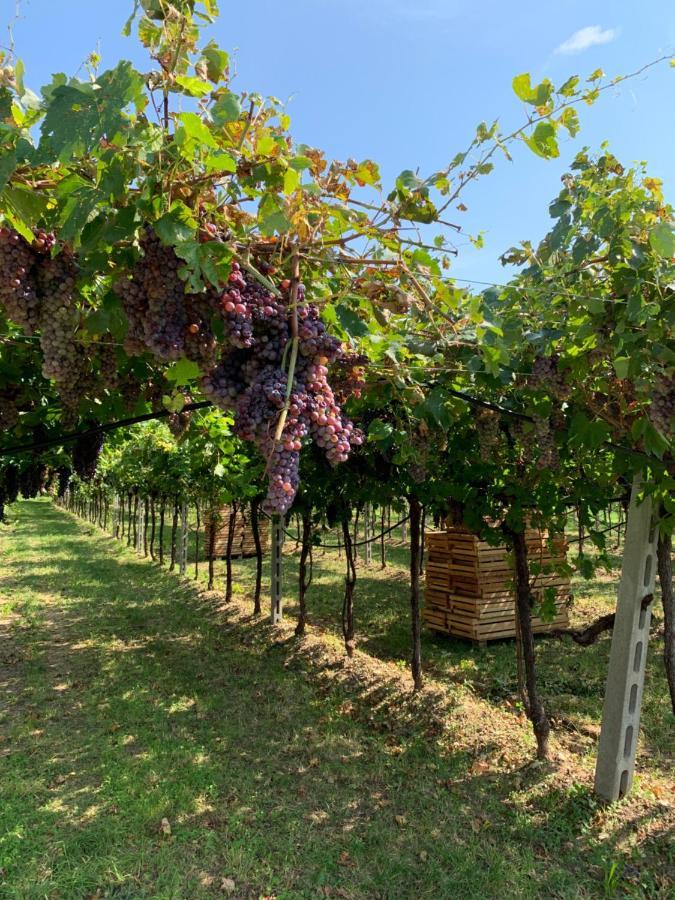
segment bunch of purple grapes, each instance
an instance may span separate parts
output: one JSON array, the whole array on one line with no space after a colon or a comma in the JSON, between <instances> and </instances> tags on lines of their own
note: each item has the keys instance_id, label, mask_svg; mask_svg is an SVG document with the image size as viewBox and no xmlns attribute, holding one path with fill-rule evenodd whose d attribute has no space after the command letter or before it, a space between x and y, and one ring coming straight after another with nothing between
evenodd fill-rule
<instances>
[{"instance_id":1,"label":"bunch of purple grapes","mask_svg":"<svg viewBox=\"0 0 675 900\"><path fill-rule=\"evenodd\" d=\"M129 278L116 282L115 289L121 299L129 324L125 345L127 352L132 355L148 350L156 356L165 360L178 360L183 354L188 323L185 296L185 286L178 273L181 263L173 249L162 244L158 236L150 229L146 229L140 241L143 255L134 268Z\"/></svg>"},{"instance_id":2,"label":"bunch of purple grapes","mask_svg":"<svg viewBox=\"0 0 675 900\"><path fill-rule=\"evenodd\" d=\"M77 411L80 401L90 384L90 375L86 359L75 339L80 320L80 316L75 297L77 266L71 254L65 249L56 257L45 256L35 274L42 306L40 321L40 344L43 355L42 373L46 379L53 379L66 411L66 419L73 423L77 420Z\"/></svg>"},{"instance_id":3,"label":"bunch of purple grapes","mask_svg":"<svg viewBox=\"0 0 675 900\"><path fill-rule=\"evenodd\" d=\"M542 470L556 470L559 466L559 458L550 417L535 415L533 418L534 424L536 448L538 452L537 467Z\"/></svg>"},{"instance_id":4,"label":"bunch of purple grapes","mask_svg":"<svg viewBox=\"0 0 675 900\"><path fill-rule=\"evenodd\" d=\"M14 393L9 391L0 391L0 429L5 430L11 430L18 424L19 418L19 411Z\"/></svg>"},{"instance_id":5,"label":"bunch of purple grapes","mask_svg":"<svg viewBox=\"0 0 675 900\"><path fill-rule=\"evenodd\" d=\"M570 393L569 387L566 383L563 373L559 370L559 357L555 354L549 357L539 356L535 358L532 368L532 373L529 380L533 387L547 390L561 399L565 399L569 397Z\"/></svg>"},{"instance_id":6,"label":"bunch of purple grapes","mask_svg":"<svg viewBox=\"0 0 675 900\"><path fill-rule=\"evenodd\" d=\"M198 364L203 371L208 370L216 365L218 343L212 328L212 322L217 311L214 306L213 293L209 291L203 294L186 295L186 312L188 324L185 331L184 352L186 358Z\"/></svg>"},{"instance_id":7,"label":"bunch of purple grapes","mask_svg":"<svg viewBox=\"0 0 675 900\"><path fill-rule=\"evenodd\" d=\"M24 499L32 499L38 496L44 484L47 471L47 466L38 461L34 461L22 468L19 474L19 489L21 494Z\"/></svg>"},{"instance_id":8,"label":"bunch of purple grapes","mask_svg":"<svg viewBox=\"0 0 675 900\"><path fill-rule=\"evenodd\" d=\"M103 432L97 429L81 434L73 444L72 456L73 469L78 476L84 480L90 480L95 475L103 442Z\"/></svg>"},{"instance_id":9,"label":"bunch of purple grapes","mask_svg":"<svg viewBox=\"0 0 675 900\"><path fill-rule=\"evenodd\" d=\"M252 347L254 342L252 320L253 309L249 299L248 285L241 271L239 264L235 262L229 276L227 290L221 295L220 300L221 313L229 343L235 348L244 349Z\"/></svg>"},{"instance_id":10,"label":"bunch of purple grapes","mask_svg":"<svg viewBox=\"0 0 675 900\"><path fill-rule=\"evenodd\" d=\"M337 397L328 381L329 366L342 362L342 374L352 381L352 395L358 391L359 366L342 354L340 342L327 333L316 307L306 303L301 285L293 311L287 281L281 294L273 293L234 262L225 288L209 287L200 294L190 293L180 275L182 264L172 247L165 247L152 229L147 228L140 239L142 255L128 277L114 285L129 323L124 349L133 356L148 352L166 362L186 356L203 370L202 391L220 408L234 410L237 433L255 443L268 461L269 484L268 510L285 514L292 504L298 485L299 456L303 440L310 436L321 447L332 465L346 460L352 447L362 443L362 435L341 412L341 401L350 394L344 389ZM75 260L66 250L52 258L53 236L39 231L32 245L6 228L0 231L0 274L7 276L0 284L0 299L13 319L29 333L39 328L44 357L43 374L56 382L67 415L76 418L79 402L93 383L91 373L74 340L79 324ZM86 478L94 474L101 439L83 439L74 447L74 471ZM126 384L116 371L116 354L112 346L101 345L97 371L106 387L125 393ZM216 322L220 321L227 343L217 358ZM187 420L178 413L173 427L182 432ZM291 351L292 320L297 317L297 340ZM287 374L292 357L296 359L290 386Z\"/></svg>"},{"instance_id":11,"label":"bunch of purple grapes","mask_svg":"<svg viewBox=\"0 0 675 900\"><path fill-rule=\"evenodd\" d=\"M218 365L204 375L201 385L203 391L219 408L235 411L235 430L242 439L254 442L266 460L269 483L265 507L269 512L285 514L291 506L298 490L300 453L303 442L309 435L324 450L331 465L346 461L352 447L362 443L363 436L344 415L328 381L328 367L339 359L342 352L340 343L327 332L316 307L306 303L302 286L298 292L296 315L298 322L297 354L292 381L289 386L287 371L291 354L292 310L288 291L277 297L253 279L246 280L239 266L234 265L229 289L223 295L224 304L234 303L234 309L224 311L251 324L251 332L237 329L233 349L225 352ZM247 334L245 347L239 338Z\"/></svg>"},{"instance_id":12,"label":"bunch of purple grapes","mask_svg":"<svg viewBox=\"0 0 675 900\"><path fill-rule=\"evenodd\" d=\"M0 230L0 302L4 307L9 318L24 330L24 334L31 335L40 327L41 303L35 282L35 270L38 260L36 249L14 230L2 226Z\"/></svg>"},{"instance_id":13,"label":"bunch of purple grapes","mask_svg":"<svg viewBox=\"0 0 675 900\"><path fill-rule=\"evenodd\" d=\"M13 503L17 500L20 490L19 470L16 465L10 464L4 469L4 487L7 502Z\"/></svg>"},{"instance_id":14,"label":"bunch of purple grapes","mask_svg":"<svg viewBox=\"0 0 675 900\"><path fill-rule=\"evenodd\" d=\"M480 458L484 462L489 462L494 461L499 449L501 442L501 433L500 416L496 411L486 408L481 408L476 412L475 421L478 437Z\"/></svg>"},{"instance_id":15,"label":"bunch of purple grapes","mask_svg":"<svg viewBox=\"0 0 675 900\"><path fill-rule=\"evenodd\" d=\"M119 363L115 346L111 335L105 335L97 345L98 373L103 386L109 390L115 390L119 389L122 379L119 372Z\"/></svg>"},{"instance_id":16,"label":"bunch of purple grapes","mask_svg":"<svg viewBox=\"0 0 675 900\"><path fill-rule=\"evenodd\" d=\"M68 489L72 475L71 469L65 466L62 466L57 469L58 481L57 496L60 498L64 497Z\"/></svg>"},{"instance_id":17,"label":"bunch of purple grapes","mask_svg":"<svg viewBox=\"0 0 675 900\"><path fill-rule=\"evenodd\" d=\"M77 267L74 258L64 247L56 257L51 254L57 244L54 235L41 230L35 230L32 244L12 229L0 228L0 301L10 319L22 328L25 334L30 336L39 331L43 362L43 377L53 380L64 407L63 424L75 423L80 402L92 384L86 356L77 348L76 335L80 322L76 290Z\"/></svg>"},{"instance_id":18,"label":"bunch of purple grapes","mask_svg":"<svg viewBox=\"0 0 675 900\"><path fill-rule=\"evenodd\" d=\"M184 437L192 421L192 411L183 409L178 412L174 412L168 417L167 424L169 429L174 437L178 440ZM192 397L188 394L184 392L183 397L184 405L192 404Z\"/></svg>"}]
</instances>

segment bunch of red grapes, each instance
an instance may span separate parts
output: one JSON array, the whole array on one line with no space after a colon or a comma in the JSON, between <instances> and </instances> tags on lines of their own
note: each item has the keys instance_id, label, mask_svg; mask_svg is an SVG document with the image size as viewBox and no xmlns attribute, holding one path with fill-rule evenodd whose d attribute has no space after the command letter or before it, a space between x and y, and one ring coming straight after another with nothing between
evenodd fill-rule
<instances>
[{"instance_id":1,"label":"bunch of red grapes","mask_svg":"<svg viewBox=\"0 0 675 900\"><path fill-rule=\"evenodd\" d=\"M82 353L75 339L80 320L80 314L76 289L77 267L74 258L64 247L58 255L52 256L56 243L55 235L36 229L32 243L13 230L2 226L0 230L0 302L10 319L22 328L25 334L30 336L38 332L43 358L43 377L53 380L63 403L65 424L75 424L80 402L90 386L91 380L86 355Z\"/></svg>"},{"instance_id":2,"label":"bunch of red grapes","mask_svg":"<svg viewBox=\"0 0 675 900\"><path fill-rule=\"evenodd\" d=\"M201 389L221 409L234 411L237 435L256 444L266 460L269 482L266 511L285 515L292 504L298 488L300 451L304 440L311 438L324 450L331 465L346 460L352 447L362 443L362 435L344 415L328 380L329 366L340 366L345 388L351 378L353 394L361 389L364 358L344 354L340 342L328 334L315 305L306 303L301 285L293 310L288 283L283 283L284 290L277 295L234 263L225 288L208 287L202 294L190 294L179 274L182 264L171 247L165 247L149 228L141 239L143 254L129 277L115 285L130 324L125 347L130 354L149 351L163 360L175 360L183 356L199 365L203 373ZM225 346L217 359L217 332L225 335ZM289 385L290 358L296 359ZM297 337L292 336L294 315L297 319Z\"/></svg>"}]
</instances>

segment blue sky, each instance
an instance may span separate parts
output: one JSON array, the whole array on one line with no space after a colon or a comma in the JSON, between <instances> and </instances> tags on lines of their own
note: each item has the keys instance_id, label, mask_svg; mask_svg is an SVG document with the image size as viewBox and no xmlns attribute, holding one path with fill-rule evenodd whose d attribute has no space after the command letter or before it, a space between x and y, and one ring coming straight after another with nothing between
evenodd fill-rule
<instances>
[{"instance_id":1,"label":"blue sky","mask_svg":"<svg viewBox=\"0 0 675 900\"><path fill-rule=\"evenodd\" d=\"M478 121L499 118L505 131L522 123L524 110L511 91L512 77L523 71L561 83L570 73L587 74L600 66L610 75L629 72L675 48L675 4L668 0L602 0L557 0L509 4L492 0L260 0L232 3L221 0L221 17L212 34L234 57L237 73L235 88L275 95L288 102L296 139L320 147L336 158L372 158L379 163L387 185L406 167L427 174L442 166L468 142ZM581 110L582 130L577 139L563 142L560 160L544 162L523 148L462 198L469 211L453 215L469 232L486 231L484 250L462 245L453 273L467 279L504 281L508 274L498 263L498 254L521 239L539 239L549 227L547 205L560 188L560 178L575 154L585 143L594 149L605 139L623 163L646 159L652 174L663 179L672 202L675 191L675 70L662 66L609 92L594 108ZM91 50L99 49L107 66L125 56L145 68L143 49L119 34L132 0L21 0L19 17L14 26L16 50L27 66L27 82L34 88L46 82L54 71L74 73ZM0 0L0 25L14 18L15 0Z\"/></svg>"}]
</instances>

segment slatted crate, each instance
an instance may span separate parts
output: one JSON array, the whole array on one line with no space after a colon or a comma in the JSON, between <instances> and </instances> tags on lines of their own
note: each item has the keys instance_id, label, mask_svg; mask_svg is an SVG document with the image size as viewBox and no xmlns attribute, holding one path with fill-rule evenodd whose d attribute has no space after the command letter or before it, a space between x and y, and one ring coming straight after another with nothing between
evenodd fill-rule
<instances>
[{"instance_id":1,"label":"slatted crate","mask_svg":"<svg viewBox=\"0 0 675 900\"><path fill-rule=\"evenodd\" d=\"M255 555L255 545L251 528L249 511L239 509L236 516L232 550L232 557L250 557ZM217 558L226 556L230 513L230 506L225 506L220 510L219 519L216 531L213 556ZM263 554L267 552L269 547L269 529L265 520L259 522L260 540ZM204 542L205 552L208 558L209 552L209 526L208 521L204 527Z\"/></svg>"},{"instance_id":2,"label":"slatted crate","mask_svg":"<svg viewBox=\"0 0 675 900\"><path fill-rule=\"evenodd\" d=\"M426 577L424 620L431 629L469 639L481 643L492 639L514 637L516 632L513 572L506 547L490 545L465 528L453 527L441 532L427 534L428 559ZM566 558L565 538L557 537L551 542L538 531L531 530L525 534L531 567L540 566L543 571L533 577L533 593L536 599L542 599L545 590L554 589L557 613L553 621L545 622L533 617L533 631L538 634L568 625L566 602L569 596L569 579L550 568Z\"/></svg>"}]
</instances>

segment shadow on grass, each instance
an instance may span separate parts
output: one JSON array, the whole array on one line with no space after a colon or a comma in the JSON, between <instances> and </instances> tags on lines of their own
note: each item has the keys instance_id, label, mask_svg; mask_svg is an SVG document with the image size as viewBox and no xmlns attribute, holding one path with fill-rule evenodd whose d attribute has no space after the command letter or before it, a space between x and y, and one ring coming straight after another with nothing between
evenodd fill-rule
<instances>
[{"instance_id":1,"label":"shadow on grass","mask_svg":"<svg viewBox=\"0 0 675 900\"><path fill-rule=\"evenodd\" d=\"M16 609L1 635L0 790L0 884L8 897L54 895L74 898L105 891L116 897L194 897L219 895L223 876L234 879L238 896L442 897L493 896L496 884L506 896L593 896L597 877L578 870L578 858L594 865L603 858L589 835L597 808L548 784L548 769L530 768L511 774L473 775L466 753L445 748L408 719L401 725L371 715L378 706L397 703L387 684L374 684L357 694L318 678L321 666L294 658L295 641L270 643L269 628L252 619L244 623L224 606L216 611L189 585L139 560L106 537L42 501L22 503L3 567L0 596ZM543 863L539 847L551 847L560 853ZM488 721L484 749L491 749Z\"/></svg>"}]
</instances>

